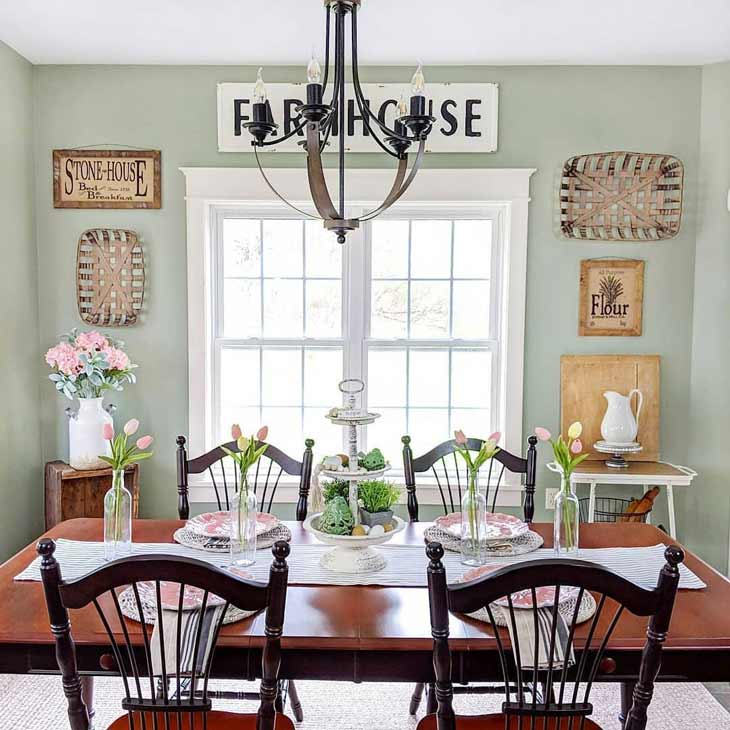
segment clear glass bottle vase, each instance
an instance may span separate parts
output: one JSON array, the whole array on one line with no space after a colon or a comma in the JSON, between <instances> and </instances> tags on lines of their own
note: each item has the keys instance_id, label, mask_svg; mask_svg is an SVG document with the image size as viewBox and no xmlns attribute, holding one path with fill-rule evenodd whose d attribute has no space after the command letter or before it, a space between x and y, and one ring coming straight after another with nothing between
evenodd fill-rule
<instances>
[{"instance_id":1,"label":"clear glass bottle vase","mask_svg":"<svg viewBox=\"0 0 730 730\"><path fill-rule=\"evenodd\" d=\"M461 504L461 536L460 545L463 564L471 566L483 565L486 561L486 519L487 509L485 496L478 489L478 475L470 475L468 487L462 497Z\"/></svg>"},{"instance_id":2,"label":"clear glass bottle vase","mask_svg":"<svg viewBox=\"0 0 730 730\"><path fill-rule=\"evenodd\" d=\"M257 537L256 533L257 513L258 515L256 496L253 490L249 488L247 476L243 474L240 487L232 499L230 507L230 547L231 567L244 567L252 565L255 561Z\"/></svg>"},{"instance_id":3,"label":"clear glass bottle vase","mask_svg":"<svg viewBox=\"0 0 730 730\"><path fill-rule=\"evenodd\" d=\"M557 556L577 553L579 546L579 525L580 521L579 502L569 477L561 476L561 489L555 497L554 506L554 549Z\"/></svg>"},{"instance_id":4,"label":"clear glass bottle vase","mask_svg":"<svg viewBox=\"0 0 730 730\"><path fill-rule=\"evenodd\" d=\"M104 551L106 560L113 560L131 554L132 544L132 513L133 509L132 496L125 486L125 469L114 469L112 476L112 485L104 498Z\"/></svg>"}]
</instances>

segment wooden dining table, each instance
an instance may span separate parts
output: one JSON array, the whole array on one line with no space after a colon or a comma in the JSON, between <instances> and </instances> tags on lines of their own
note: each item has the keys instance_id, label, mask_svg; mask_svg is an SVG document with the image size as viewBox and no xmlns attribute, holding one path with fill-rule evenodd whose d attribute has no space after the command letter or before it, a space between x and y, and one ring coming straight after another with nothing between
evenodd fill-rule
<instances>
[{"instance_id":1,"label":"wooden dining table","mask_svg":"<svg viewBox=\"0 0 730 730\"><path fill-rule=\"evenodd\" d=\"M323 680L433 682L432 649L427 588L421 587L289 585L282 646L281 678ZM708 586L702 590L679 590L670 631L664 649L660 681L730 681L730 581L689 551L685 563ZM41 583L13 581L37 555L33 543L0 566L0 673L48 673L58 671ZM451 617L450 643L453 654L454 682L501 681L491 625L463 616ZM265 617L260 614L223 628L212 669L213 677L255 679L260 676ZM625 700L637 675L646 631L646 620L624 613L608 646L597 680L623 682ZM104 630L93 607L72 612L72 632L77 648L79 671L88 676L114 674L114 663ZM675 542L652 524L582 524L580 538L583 548L650 546ZM44 536L96 542L102 539L101 519L75 519L57 525ZM178 521L134 520L135 542L172 542L173 533L184 523ZM423 532L430 523L410 523L393 541L424 546ZM286 522L292 533L292 551L315 540L299 522ZM531 528L543 536L546 546L551 546L552 524L534 524ZM139 625L128 621L129 631L143 643ZM270 561L270 551L260 550L257 560ZM580 648L583 628L578 628L575 645Z\"/></svg>"}]
</instances>

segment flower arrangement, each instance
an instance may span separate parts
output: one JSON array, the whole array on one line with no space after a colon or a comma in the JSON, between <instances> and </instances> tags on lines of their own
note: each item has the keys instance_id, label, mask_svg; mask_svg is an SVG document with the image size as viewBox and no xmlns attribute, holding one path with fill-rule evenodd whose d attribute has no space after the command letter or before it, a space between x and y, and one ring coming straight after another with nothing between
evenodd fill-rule
<instances>
[{"instance_id":1,"label":"flower arrangement","mask_svg":"<svg viewBox=\"0 0 730 730\"><path fill-rule=\"evenodd\" d=\"M569 426L566 439L560 433L557 439L553 440L550 432L542 427L535 427L535 434L540 441L551 443L555 460L561 473L561 489L555 501L555 550L559 553L563 551L572 552L578 549L578 535L579 503L570 486L570 477L575 467L588 457L588 453L582 453L583 447L580 437L583 429L582 424L578 420Z\"/></svg>"},{"instance_id":2,"label":"flower arrangement","mask_svg":"<svg viewBox=\"0 0 730 730\"><path fill-rule=\"evenodd\" d=\"M221 449L236 462L239 468L240 478L240 488L244 493L248 493L248 486L247 475L249 470L259 459L265 452L269 444L263 444L257 448L257 443L265 441L268 435L268 427L264 426L259 429L255 436L244 437L239 424L233 424L231 431L231 435L236 444L239 451L235 452L222 445Z\"/></svg>"},{"instance_id":3,"label":"flower arrangement","mask_svg":"<svg viewBox=\"0 0 730 730\"><path fill-rule=\"evenodd\" d=\"M479 470L487 460L493 457L500 449L497 444L501 437L501 432L493 432L482 444L480 450L472 460L471 452L466 448L467 442L467 438L462 430L458 430L454 432L456 447L456 451L460 454L467 464L470 476L470 489L476 480Z\"/></svg>"},{"instance_id":4,"label":"flower arrangement","mask_svg":"<svg viewBox=\"0 0 730 730\"><path fill-rule=\"evenodd\" d=\"M137 381L133 371L137 366L131 362L124 350L124 343L105 336L96 331L79 332L76 328L67 333L61 336L58 344L48 350L45 355L46 363L55 371L48 376L58 391L68 398L97 398L102 396L105 390L121 391L126 383L132 384Z\"/></svg>"},{"instance_id":5,"label":"flower arrangement","mask_svg":"<svg viewBox=\"0 0 730 730\"><path fill-rule=\"evenodd\" d=\"M139 430L139 420L130 419L125 425L122 432L115 434L111 423L104 424L102 428L102 436L111 446L111 456L102 455L98 457L113 468L112 486L105 496L104 503L104 533L105 555L108 560L131 552L131 527L132 499L130 493L124 486L124 470L133 463L152 457L152 451L147 451L153 442L153 437L149 435L142 436L130 445L127 440Z\"/></svg>"}]
</instances>

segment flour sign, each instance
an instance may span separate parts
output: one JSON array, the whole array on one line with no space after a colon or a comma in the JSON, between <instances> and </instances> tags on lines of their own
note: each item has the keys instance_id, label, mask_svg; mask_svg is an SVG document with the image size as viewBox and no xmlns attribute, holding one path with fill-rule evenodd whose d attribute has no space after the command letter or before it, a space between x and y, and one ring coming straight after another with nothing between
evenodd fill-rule
<instances>
[{"instance_id":1,"label":"flour sign","mask_svg":"<svg viewBox=\"0 0 730 730\"><path fill-rule=\"evenodd\" d=\"M473 84L444 84L428 83L427 96L431 115L436 118L433 129L428 138L426 151L438 153L489 153L497 150L498 106L498 85L493 83ZM220 83L218 87L218 147L221 152L251 152L251 135L241 126L251 119L253 83ZM266 89L275 120L279 124L278 135L285 135L293 128L297 114L294 109L306 99L306 84L269 84ZM409 90L405 84L363 84L363 90L370 107L377 116L392 128L398 101L403 93L408 100ZM351 152L379 152L379 148L365 127L354 97L352 84L346 86L346 102L347 114L345 127L346 149ZM280 145L270 146L265 149L291 152L301 151L302 131ZM334 128L327 151L336 153L339 130Z\"/></svg>"}]
</instances>

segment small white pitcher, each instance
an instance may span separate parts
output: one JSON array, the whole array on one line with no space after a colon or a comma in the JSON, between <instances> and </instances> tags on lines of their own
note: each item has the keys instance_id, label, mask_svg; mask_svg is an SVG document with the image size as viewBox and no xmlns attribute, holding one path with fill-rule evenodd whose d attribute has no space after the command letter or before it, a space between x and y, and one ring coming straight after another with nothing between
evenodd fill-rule
<instances>
[{"instance_id":1,"label":"small white pitcher","mask_svg":"<svg viewBox=\"0 0 730 730\"><path fill-rule=\"evenodd\" d=\"M601 433L604 440L612 444L629 444L635 442L638 429L638 421L643 402L643 394L637 389L633 389L626 396L613 391L607 391L602 394L606 398L608 405L601 426ZM631 404L631 398L635 392L637 396L637 407L635 417L632 411Z\"/></svg>"}]
</instances>

